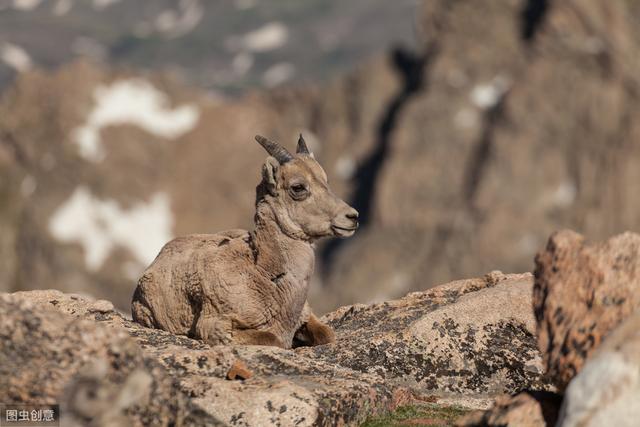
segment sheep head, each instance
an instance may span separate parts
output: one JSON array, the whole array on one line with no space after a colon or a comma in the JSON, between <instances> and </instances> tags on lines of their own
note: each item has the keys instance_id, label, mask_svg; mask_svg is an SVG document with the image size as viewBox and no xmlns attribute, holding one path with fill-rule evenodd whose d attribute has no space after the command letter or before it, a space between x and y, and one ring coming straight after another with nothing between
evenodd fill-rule
<instances>
[{"instance_id":1,"label":"sheep head","mask_svg":"<svg viewBox=\"0 0 640 427\"><path fill-rule=\"evenodd\" d=\"M275 218L283 232L291 237L313 241L319 238L332 236L348 237L354 234L358 226L358 212L334 194L328 186L327 175L309 150L302 136L299 138L296 153L292 154L277 143L258 135L255 140L271 155L266 159L262 169L262 182L258 185L256 203L258 205L265 203L270 206Z\"/></svg>"}]
</instances>

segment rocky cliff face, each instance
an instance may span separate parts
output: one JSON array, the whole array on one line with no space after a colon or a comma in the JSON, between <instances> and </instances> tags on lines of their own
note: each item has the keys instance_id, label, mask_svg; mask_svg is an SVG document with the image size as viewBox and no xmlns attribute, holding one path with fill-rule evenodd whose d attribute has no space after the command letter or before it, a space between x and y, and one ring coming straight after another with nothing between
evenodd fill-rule
<instances>
[{"instance_id":1,"label":"rocky cliff face","mask_svg":"<svg viewBox=\"0 0 640 427\"><path fill-rule=\"evenodd\" d=\"M264 155L251 139L258 132L292 145L301 130L328 171L334 189L362 212L363 226L353 239L319 247L318 273L311 304L322 312L347 303L381 301L456 278L476 276L490 270L528 271L535 251L554 229L572 227L596 239L639 226L638 199L631 183L637 182L640 159L634 115L638 107L638 9L634 2L522 1L502 0L485 4L470 0L454 2L426 1L420 16L419 48L415 51L396 50L386 58L374 59L321 87L288 88L250 94L236 101L216 101L161 77L112 71L81 63L51 73L36 72L23 75L3 96L0 105L0 252L0 283L5 291L49 287L107 298L126 310L137 275L170 236L251 226L253 191Z\"/></svg>"},{"instance_id":2,"label":"rocky cliff face","mask_svg":"<svg viewBox=\"0 0 640 427\"><path fill-rule=\"evenodd\" d=\"M482 279L463 280L381 304L344 307L323 318L337 330L336 344L291 350L256 346L209 346L197 341L137 325L113 309L112 303L54 291L32 291L1 295L0 304L0 337L5 343L0 352L0 400L19 403L38 401L50 404L61 403L61 413L77 425L213 425L217 424L245 426L264 425L357 425L371 414L379 413L409 402L422 401L462 405L473 408L486 407L497 394L531 388L545 389L551 386L542 379L542 360L536 348L534 315L531 309L532 275L506 275L496 272Z\"/></svg>"}]
</instances>

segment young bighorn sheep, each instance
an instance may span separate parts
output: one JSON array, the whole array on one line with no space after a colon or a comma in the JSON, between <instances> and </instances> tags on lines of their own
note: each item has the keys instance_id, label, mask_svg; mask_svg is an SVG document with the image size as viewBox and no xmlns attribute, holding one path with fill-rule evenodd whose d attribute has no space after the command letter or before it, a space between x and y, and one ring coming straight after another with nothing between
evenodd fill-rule
<instances>
[{"instance_id":1,"label":"young bighorn sheep","mask_svg":"<svg viewBox=\"0 0 640 427\"><path fill-rule=\"evenodd\" d=\"M255 138L269 154L262 168L262 180L256 189L255 230L232 230L214 234L198 234L177 238L167 243L139 280L132 302L133 319L143 325L203 340L212 344L259 344L290 348L295 345L319 345L335 341L334 331L315 317L306 301L310 279L314 268L314 243L317 239L330 236L347 237L353 235L358 226L358 212L332 193L327 182L327 177L300 135L295 156L284 148L260 135Z\"/></svg>"}]
</instances>

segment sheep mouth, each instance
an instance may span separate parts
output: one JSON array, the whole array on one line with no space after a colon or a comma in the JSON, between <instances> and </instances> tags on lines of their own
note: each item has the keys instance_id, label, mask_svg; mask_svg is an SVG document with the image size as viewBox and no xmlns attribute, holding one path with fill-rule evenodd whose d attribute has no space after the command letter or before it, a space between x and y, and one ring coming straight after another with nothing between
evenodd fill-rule
<instances>
[{"instance_id":1,"label":"sheep mouth","mask_svg":"<svg viewBox=\"0 0 640 427\"><path fill-rule=\"evenodd\" d=\"M358 225L357 225L350 227L343 227L335 225L332 225L331 227L335 235L339 237L349 237L354 234L358 227Z\"/></svg>"}]
</instances>

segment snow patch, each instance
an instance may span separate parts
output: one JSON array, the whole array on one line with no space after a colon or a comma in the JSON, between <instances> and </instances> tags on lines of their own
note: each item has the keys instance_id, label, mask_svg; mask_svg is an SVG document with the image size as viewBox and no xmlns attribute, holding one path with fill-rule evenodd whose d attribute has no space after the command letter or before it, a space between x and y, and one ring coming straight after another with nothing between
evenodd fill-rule
<instances>
[{"instance_id":1,"label":"snow patch","mask_svg":"<svg viewBox=\"0 0 640 427\"><path fill-rule=\"evenodd\" d=\"M554 205L558 207L564 208L568 207L572 205L576 198L577 193L577 189L574 183L569 181L565 181L558 186L552 195L552 200Z\"/></svg>"},{"instance_id":2,"label":"snow patch","mask_svg":"<svg viewBox=\"0 0 640 427\"><path fill-rule=\"evenodd\" d=\"M178 10L166 10L162 12L156 17L155 24L155 28L169 38L176 38L185 35L194 29L200 22L204 15L204 9L199 0L180 0Z\"/></svg>"},{"instance_id":3,"label":"snow patch","mask_svg":"<svg viewBox=\"0 0 640 427\"><path fill-rule=\"evenodd\" d=\"M172 238L171 231L173 222L169 198L165 193L156 193L148 203L138 203L127 210L121 208L114 200L101 200L93 196L87 188L81 186L76 189L70 198L55 211L49 222L49 229L52 235L61 242L81 244L84 250L85 263L90 272L99 270L113 249L119 246L128 249L140 264L147 265L151 262L165 243Z\"/></svg>"},{"instance_id":4,"label":"snow patch","mask_svg":"<svg viewBox=\"0 0 640 427\"><path fill-rule=\"evenodd\" d=\"M176 24L178 17L176 11L172 10L165 10L159 14L156 18L155 22L156 28L160 31L171 31Z\"/></svg>"},{"instance_id":5,"label":"snow patch","mask_svg":"<svg viewBox=\"0 0 640 427\"><path fill-rule=\"evenodd\" d=\"M30 11L36 8L42 1L43 0L14 0L13 3L13 8L19 10L26 11Z\"/></svg>"},{"instance_id":6,"label":"snow patch","mask_svg":"<svg viewBox=\"0 0 640 427\"><path fill-rule=\"evenodd\" d=\"M487 109L495 106L500 101L511 85L510 79L502 75L497 75L489 84L476 85L473 89L470 96L473 104L482 109Z\"/></svg>"},{"instance_id":7,"label":"snow patch","mask_svg":"<svg viewBox=\"0 0 640 427\"><path fill-rule=\"evenodd\" d=\"M5 42L5 43L0 44L0 60L10 67L19 72L24 72L31 68L32 64L32 60L25 50L14 44Z\"/></svg>"},{"instance_id":8,"label":"snow patch","mask_svg":"<svg viewBox=\"0 0 640 427\"><path fill-rule=\"evenodd\" d=\"M253 56L250 53L242 52L234 57L232 61L232 67L235 72L240 75L245 75L251 68L253 66L254 60Z\"/></svg>"},{"instance_id":9,"label":"snow patch","mask_svg":"<svg viewBox=\"0 0 640 427\"><path fill-rule=\"evenodd\" d=\"M280 85L289 80L295 75L295 68L292 63L282 62L276 64L272 66L264 72L262 79L265 86L270 87L274 87Z\"/></svg>"},{"instance_id":10,"label":"snow patch","mask_svg":"<svg viewBox=\"0 0 640 427\"><path fill-rule=\"evenodd\" d=\"M284 46L288 38L288 30L281 22L271 22L259 28L244 35L242 39L242 45L247 50L255 52L264 52L274 50Z\"/></svg>"},{"instance_id":11,"label":"snow patch","mask_svg":"<svg viewBox=\"0 0 640 427\"><path fill-rule=\"evenodd\" d=\"M84 125L76 129L73 134L73 139L78 146L80 155L89 161L99 162L104 158L105 154L100 138L100 129L112 125L130 124L138 126L148 132L160 137L174 139L188 132L194 128L199 118L199 111L195 105L184 105L171 109L168 97L144 80L136 79L118 81L108 86L101 85L96 88L94 93L95 105Z\"/></svg>"}]
</instances>

